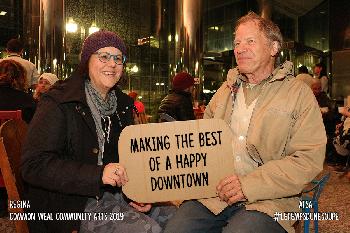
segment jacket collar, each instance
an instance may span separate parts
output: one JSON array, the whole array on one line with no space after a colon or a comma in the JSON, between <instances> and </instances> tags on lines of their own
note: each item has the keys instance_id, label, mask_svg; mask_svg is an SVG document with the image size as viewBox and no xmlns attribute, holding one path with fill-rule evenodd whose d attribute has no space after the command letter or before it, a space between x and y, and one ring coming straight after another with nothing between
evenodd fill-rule
<instances>
[{"instance_id":1,"label":"jacket collar","mask_svg":"<svg viewBox=\"0 0 350 233\"><path fill-rule=\"evenodd\" d=\"M275 68L275 69L269 77L271 77L268 81L269 83L273 82L277 80L282 80L286 78L293 78L294 76L294 72L293 63L289 61L285 61L284 63ZM238 78L240 82L245 82L248 80L247 79L244 75L240 74L238 69L237 67L233 69L230 69L227 75L227 83L230 87L231 86L235 83Z\"/></svg>"},{"instance_id":2,"label":"jacket collar","mask_svg":"<svg viewBox=\"0 0 350 233\"><path fill-rule=\"evenodd\" d=\"M169 94L174 93L188 97L191 97L193 95L189 92L178 90L170 90L169 93L171 93Z\"/></svg>"},{"instance_id":3,"label":"jacket collar","mask_svg":"<svg viewBox=\"0 0 350 233\"><path fill-rule=\"evenodd\" d=\"M49 96L55 96L56 93L60 93L60 94L59 98L55 98L59 103L74 102L81 102L86 103L85 91L84 82L85 78L81 76L76 73L73 74L73 75L60 84L58 85L54 85L51 92L50 90L48 93Z\"/></svg>"}]
</instances>

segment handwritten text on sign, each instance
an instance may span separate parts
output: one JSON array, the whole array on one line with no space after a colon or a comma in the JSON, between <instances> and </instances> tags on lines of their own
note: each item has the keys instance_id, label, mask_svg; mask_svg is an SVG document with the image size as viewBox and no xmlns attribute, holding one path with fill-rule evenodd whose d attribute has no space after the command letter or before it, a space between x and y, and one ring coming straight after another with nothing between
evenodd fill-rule
<instances>
[{"instance_id":1,"label":"handwritten text on sign","mask_svg":"<svg viewBox=\"0 0 350 233\"><path fill-rule=\"evenodd\" d=\"M123 192L131 199L135 201L148 203L164 201L206 198L216 196L215 188L221 178L233 173L233 161L231 139L231 131L223 120L216 119L149 124L129 126L124 129L119 140L119 147L120 163L126 167L129 181L123 188Z\"/></svg>"}]
</instances>

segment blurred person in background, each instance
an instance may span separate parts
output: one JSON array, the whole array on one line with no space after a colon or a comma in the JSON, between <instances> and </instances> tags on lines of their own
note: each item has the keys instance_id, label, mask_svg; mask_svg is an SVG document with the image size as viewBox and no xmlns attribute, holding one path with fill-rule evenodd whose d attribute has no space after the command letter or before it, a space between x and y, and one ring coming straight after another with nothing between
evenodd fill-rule
<instances>
[{"instance_id":1,"label":"blurred person in background","mask_svg":"<svg viewBox=\"0 0 350 233\"><path fill-rule=\"evenodd\" d=\"M39 76L39 74L34 64L31 62L27 60L22 58L23 52L23 43L18 39L12 39L8 41L6 49L8 55L4 60L10 59L15 61L19 63L24 67L25 71L25 81L26 79L25 86L25 90L26 92L32 90L34 90L38 80Z\"/></svg>"},{"instance_id":2,"label":"blurred person in background","mask_svg":"<svg viewBox=\"0 0 350 233\"><path fill-rule=\"evenodd\" d=\"M321 90L327 94L328 94L328 82L327 71L326 67L323 63L319 63L315 65L314 70L314 78L316 78L320 80L321 84Z\"/></svg>"},{"instance_id":3,"label":"blurred person in background","mask_svg":"<svg viewBox=\"0 0 350 233\"><path fill-rule=\"evenodd\" d=\"M25 79L25 70L20 63L13 60L2 60L0 63L0 110L22 110L22 116L23 120L29 123L33 117L36 107L35 102L33 98L30 94L24 92L26 80Z\"/></svg>"},{"instance_id":4,"label":"blurred person in background","mask_svg":"<svg viewBox=\"0 0 350 233\"><path fill-rule=\"evenodd\" d=\"M194 78L189 74L185 72L180 72L173 77L172 84L172 89L170 90L168 95L164 97L160 104L158 111L158 115L160 116L160 121L168 121L163 119L162 118L162 114L167 114L172 118L177 121L194 120L195 118L193 107L192 98L192 93L194 89Z\"/></svg>"},{"instance_id":5,"label":"blurred person in background","mask_svg":"<svg viewBox=\"0 0 350 233\"><path fill-rule=\"evenodd\" d=\"M326 160L326 161L331 163L336 162L334 154L335 154L335 149L332 142L335 136L336 126L340 119L340 115L337 108L336 101L331 100L328 96L322 89L322 84L320 79L313 78L311 88L319 106L322 115L323 121L327 136Z\"/></svg>"},{"instance_id":6,"label":"blurred person in background","mask_svg":"<svg viewBox=\"0 0 350 233\"><path fill-rule=\"evenodd\" d=\"M43 73L39 78L38 83L36 86L33 97L37 101L39 101L42 94L47 92L52 86L53 85L59 80L55 74L49 73Z\"/></svg>"},{"instance_id":7,"label":"blurred person in background","mask_svg":"<svg viewBox=\"0 0 350 233\"><path fill-rule=\"evenodd\" d=\"M297 74L296 79L298 79L304 82L311 88L312 83L313 81L313 77L310 75L306 66L303 65L298 68L298 76Z\"/></svg>"},{"instance_id":8,"label":"blurred person in background","mask_svg":"<svg viewBox=\"0 0 350 233\"><path fill-rule=\"evenodd\" d=\"M143 124L147 123L147 119L145 111L145 107L143 103L137 99L138 93L134 91L133 91L128 94L134 101L134 109L133 114L134 112L134 118L135 124Z\"/></svg>"}]
</instances>

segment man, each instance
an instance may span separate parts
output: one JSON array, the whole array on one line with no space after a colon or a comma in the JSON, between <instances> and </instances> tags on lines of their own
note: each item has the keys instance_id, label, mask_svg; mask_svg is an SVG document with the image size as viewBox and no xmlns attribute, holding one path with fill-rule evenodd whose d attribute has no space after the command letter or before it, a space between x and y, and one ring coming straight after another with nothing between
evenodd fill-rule
<instances>
[{"instance_id":1,"label":"man","mask_svg":"<svg viewBox=\"0 0 350 233\"><path fill-rule=\"evenodd\" d=\"M310 75L306 66L303 65L298 68L298 76L297 74L296 79L298 79L304 82L305 82L310 88L314 78Z\"/></svg>"},{"instance_id":2,"label":"man","mask_svg":"<svg viewBox=\"0 0 350 233\"><path fill-rule=\"evenodd\" d=\"M314 77L311 86L313 92L318 104L322 115L323 121L325 128L327 137L326 158L327 163L336 163L340 160L335 153L335 149L333 145L333 139L335 136L336 126L338 122L340 122L341 115L338 113L338 109L335 101L331 100L323 90L322 92L322 81Z\"/></svg>"},{"instance_id":3,"label":"man","mask_svg":"<svg viewBox=\"0 0 350 233\"><path fill-rule=\"evenodd\" d=\"M341 120L339 114L338 116L337 107L335 101L331 100L323 90L322 92L322 84L320 80L318 79L314 79L312 83L311 88L313 92L319 106L323 119L325 125L326 133L329 135L333 135L335 131L336 120L337 121Z\"/></svg>"},{"instance_id":4,"label":"man","mask_svg":"<svg viewBox=\"0 0 350 233\"><path fill-rule=\"evenodd\" d=\"M23 45L20 40L16 39L12 39L8 41L6 50L7 50L8 55L5 59L9 59L14 60L19 63L25 68L26 74L26 87L25 85L26 92L31 87L33 91L36 83L37 83L39 76L39 74L34 64L29 61L22 58L23 50Z\"/></svg>"},{"instance_id":5,"label":"man","mask_svg":"<svg viewBox=\"0 0 350 233\"><path fill-rule=\"evenodd\" d=\"M281 50L282 36L277 26L270 21L262 18L252 11L238 20L235 30L234 52L238 67L229 71L228 79L219 89L208 105L205 112L205 118L218 118L223 119L230 125L233 135L232 144L234 152L233 156L235 169L230 176L224 178L218 183L217 188L218 197L196 201L188 201L182 204L175 215L166 227L165 233L201 233L206 232L215 233L254 232L265 233L294 232L292 225L295 221L274 221L273 217L276 212L299 212L299 195L304 187L322 170L325 151L326 137L319 108L311 90L293 77L293 65L288 61L281 65L276 65L276 58Z\"/></svg>"},{"instance_id":6,"label":"man","mask_svg":"<svg viewBox=\"0 0 350 233\"><path fill-rule=\"evenodd\" d=\"M163 114L166 114L172 118L171 120L183 121L188 120L194 120L195 118L192 101L192 94L194 86L194 78L189 74L185 72L180 72L173 77L172 84L172 89L168 95L161 101L159 108L158 113L160 117L160 121L170 121L170 119L165 119Z\"/></svg>"}]
</instances>

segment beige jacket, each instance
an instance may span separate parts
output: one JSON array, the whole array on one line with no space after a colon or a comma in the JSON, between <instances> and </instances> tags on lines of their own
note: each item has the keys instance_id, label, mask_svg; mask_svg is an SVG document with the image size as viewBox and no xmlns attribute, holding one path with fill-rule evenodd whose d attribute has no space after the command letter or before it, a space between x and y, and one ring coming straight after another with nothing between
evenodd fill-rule
<instances>
[{"instance_id":1,"label":"beige jacket","mask_svg":"<svg viewBox=\"0 0 350 233\"><path fill-rule=\"evenodd\" d=\"M310 88L302 82L293 78L293 65L289 62L285 62L273 71L273 76L264 86L258 99L249 125L246 146L249 155L262 160L263 164L251 173L239 177L243 192L248 201L245 206L249 210L257 210L265 213L273 217L275 212L299 212L299 195L304 187L317 175L322 171L325 154L326 142L326 135L320 111L316 100ZM239 75L237 68L229 71L227 80L218 90L206 108L204 118L216 118L223 119L230 125L232 109L232 99L230 87L237 79L244 80L243 76ZM228 205L217 198L199 200L216 214L222 211ZM279 221L286 231L294 233L293 225L295 221Z\"/></svg>"}]
</instances>

